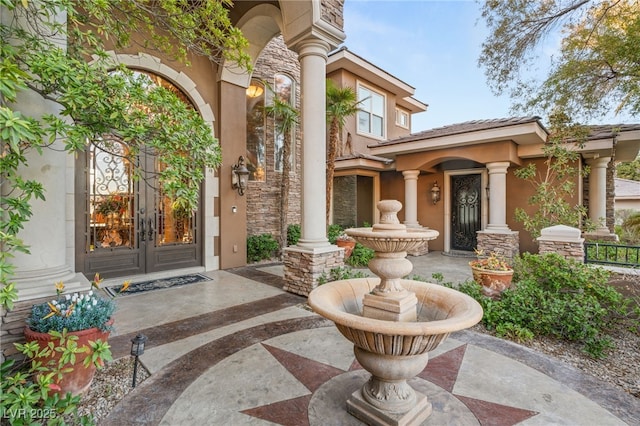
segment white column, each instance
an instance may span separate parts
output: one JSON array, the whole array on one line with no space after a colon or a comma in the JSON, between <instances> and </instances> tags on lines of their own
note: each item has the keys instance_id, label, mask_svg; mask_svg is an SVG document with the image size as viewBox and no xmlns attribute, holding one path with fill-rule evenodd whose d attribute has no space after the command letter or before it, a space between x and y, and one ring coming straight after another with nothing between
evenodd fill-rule
<instances>
[{"instance_id":1,"label":"white column","mask_svg":"<svg viewBox=\"0 0 640 426\"><path fill-rule=\"evenodd\" d=\"M326 69L327 53L330 47L328 43L320 40L308 40L300 43L298 50L301 67L301 109L302 145L302 206L301 237L297 245L306 249L312 249L330 246L326 232L326 101Z\"/></svg>"},{"instance_id":2,"label":"white column","mask_svg":"<svg viewBox=\"0 0 640 426\"><path fill-rule=\"evenodd\" d=\"M404 213L405 219L404 223L408 227L420 227L417 218L417 183L420 172L419 170L409 170L401 172L404 176L405 190Z\"/></svg>"},{"instance_id":3,"label":"white column","mask_svg":"<svg viewBox=\"0 0 640 426\"><path fill-rule=\"evenodd\" d=\"M612 157L599 157L586 160L591 169L589 176L589 217L597 226L596 233L604 233L609 234L610 232L606 225L606 174L607 166Z\"/></svg>"},{"instance_id":4,"label":"white column","mask_svg":"<svg viewBox=\"0 0 640 426\"><path fill-rule=\"evenodd\" d=\"M509 227L506 223L506 175L510 162L495 162L486 164L489 176L489 223L486 230L490 232L493 231L509 231Z\"/></svg>"},{"instance_id":5,"label":"white column","mask_svg":"<svg viewBox=\"0 0 640 426\"><path fill-rule=\"evenodd\" d=\"M30 254L18 253L10 261L15 267L15 280L19 301L54 295L55 291L54 282L63 281L68 292L90 289L90 283L83 275L74 272L74 180L73 157L64 151L63 141L57 141L48 149L44 149L41 155L32 149L27 155L27 167L21 167L18 172L22 178L42 183L46 201L32 199L30 202L33 214L18 235L29 248ZM16 104L18 109L37 119L46 114L58 115L61 109L58 104L44 99L35 92L26 90L19 93ZM66 13L62 12L50 18L62 23L66 21ZM62 48L66 48L66 40L58 34L55 40Z\"/></svg>"}]
</instances>

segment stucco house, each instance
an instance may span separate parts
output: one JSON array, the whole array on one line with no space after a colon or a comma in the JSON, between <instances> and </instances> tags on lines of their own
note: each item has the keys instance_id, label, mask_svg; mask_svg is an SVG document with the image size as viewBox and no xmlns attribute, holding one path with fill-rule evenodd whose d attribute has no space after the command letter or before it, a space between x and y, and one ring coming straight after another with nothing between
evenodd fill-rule
<instances>
[{"instance_id":1,"label":"stucco house","mask_svg":"<svg viewBox=\"0 0 640 426\"><path fill-rule=\"evenodd\" d=\"M268 232L277 235L278 197L282 163L281 142L272 118L264 116L261 108L274 93L296 106L302 114L293 135L292 172L287 222L302 224L302 236L297 246L284 249L285 289L305 294L323 272L343 263L343 251L327 242L325 220L326 121L325 114L326 77L355 89L360 99L368 99L360 113L348 121L344 135L345 147L336 165L332 221L347 226L376 222L376 200L394 198L404 203L399 218L410 227L430 227L441 234L429 247L446 252L469 251L481 241L487 246L500 244L515 252L536 248L512 217L514 206L525 205L529 193L513 175L513 169L539 159L547 131L537 117L511 118L462 123L412 134L411 115L427 111L427 105L413 97L414 88L339 45L344 41L342 0L301 0L297 1L238 1L230 11L231 21L246 34L255 69L252 75L226 63L217 65L203 57L191 57L189 68L138 46L108 52L113 61L150 76L155 83L176 89L209 123L222 148L222 167L207 171L196 215L188 218L180 217L151 186L144 186L126 178L124 165L100 152L89 152L76 158L54 149L32 157L23 175L44 181L48 201L33 202L34 215L20 235L30 247L31 255L18 254L15 260L20 301L28 301L54 294L52 283L63 280L70 292L90 288L88 277L99 271L104 277L146 277L183 271L228 269L246 264L246 236ZM609 235L613 221L613 149L617 162L634 159L640 147L640 125L597 128L581 152L584 162L593 169L588 184L583 182L575 201L587 203L592 219L606 218L598 232ZM54 103L27 96L20 99L21 107L36 114L57 112ZM250 178L244 192L233 187L234 168L242 156ZM110 202L120 203L118 214L112 214Z\"/></svg>"},{"instance_id":2,"label":"stucco house","mask_svg":"<svg viewBox=\"0 0 640 426\"><path fill-rule=\"evenodd\" d=\"M619 178L615 178L614 182L615 188L615 204L616 224L621 224L624 219L629 215L635 213L640 212L640 182L632 180Z\"/></svg>"}]
</instances>

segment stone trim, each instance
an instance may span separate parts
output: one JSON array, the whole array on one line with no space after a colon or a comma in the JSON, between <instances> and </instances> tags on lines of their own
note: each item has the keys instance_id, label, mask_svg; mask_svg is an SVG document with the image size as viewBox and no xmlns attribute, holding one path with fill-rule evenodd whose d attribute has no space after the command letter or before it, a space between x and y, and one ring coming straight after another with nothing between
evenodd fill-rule
<instances>
[{"instance_id":1,"label":"stone trim","mask_svg":"<svg viewBox=\"0 0 640 426\"><path fill-rule=\"evenodd\" d=\"M509 262L513 262L514 258L519 255L519 232L517 231L500 232L478 231L477 234L477 249L486 252L495 252Z\"/></svg>"},{"instance_id":2,"label":"stone trim","mask_svg":"<svg viewBox=\"0 0 640 426\"><path fill-rule=\"evenodd\" d=\"M539 254L542 255L548 253L556 253L562 256L566 259L573 259L582 263L584 262L584 238L581 237L581 232L579 229L563 225L555 225L557 226L548 227L541 230L541 236L537 238L539 249Z\"/></svg>"},{"instance_id":3,"label":"stone trim","mask_svg":"<svg viewBox=\"0 0 640 426\"><path fill-rule=\"evenodd\" d=\"M325 250L305 250L295 246L285 249L283 254L284 274L284 290L293 293L306 296L319 285L319 280L322 275L329 276L332 269L344 266L344 248L339 248L336 246L330 246Z\"/></svg>"},{"instance_id":4,"label":"stone trim","mask_svg":"<svg viewBox=\"0 0 640 426\"><path fill-rule=\"evenodd\" d=\"M32 306L36 304L44 303L51 300L54 297L48 296L40 298L24 301L19 301L15 303L13 309L9 310L2 308L0 320L0 351L1 349L0 359L3 360L9 358L19 358L21 353L15 348L14 343L24 343L24 329L26 325L26 319L30 316Z\"/></svg>"}]
</instances>

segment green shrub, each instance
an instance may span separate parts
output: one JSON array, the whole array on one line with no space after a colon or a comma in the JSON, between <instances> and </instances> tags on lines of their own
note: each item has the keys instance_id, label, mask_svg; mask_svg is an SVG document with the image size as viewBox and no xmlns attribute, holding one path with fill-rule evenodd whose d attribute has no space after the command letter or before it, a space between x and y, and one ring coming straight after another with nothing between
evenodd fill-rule
<instances>
[{"instance_id":1,"label":"green shrub","mask_svg":"<svg viewBox=\"0 0 640 426\"><path fill-rule=\"evenodd\" d=\"M328 277L323 273L319 278L318 282L320 285L328 282L356 278L365 278L369 276L365 272L352 269L348 267L339 267L331 269L329 277Z\"/></svg>"},{"instance_id":2,"label":"green shrub","mask_svg":"<svg viewBox=\"0 0 640 426\"><path fill-rule=\"evenodd\" d=\"M342 234L344 230L343 229L340 225L335 224L328 226L328 231L327 236L330 243L331 244L335 244L336 242L337 237L341 235Z\"/></svg>"},{"instance_id":3,"label":"green shrub","mask_svg":"<svg viewBox=\"0 0 640 426\"><path fill-rule=\"evenodd\" d=\"M3 419L2 424L20 425L43 424L65 425L67 420L74 424L89 425L94 423L93 418L87 415L80 417L77 412L77 406L82 396L72 396L70 392L63 396L49 391L60 387L55 384L75 366L76 354L89 351L92 355L86 357L84 363L85 367L92 363L98 368L102 368L104 362L112 359L109 345L101 340L90 342L90 346L79 347L77 343L78 337L64 330L60 333L54 331L50 333L55 339L46 347L41 349L37 341L13 345L27 358L24 363L18 365L14 359L5 360L0 366L1 388L0 408ZM54 352L62 354L57 361L51 360L46 364L36 359L50 356Z\"/></svg>"},{"instance_id":4,"label":"green shrub","mask_svg":"<svg viewBox=\"0 0 640 426\"><path fill-rule=\"evenodd\" d=\"M271 234L266 233L258 236L249 236L247 239L247 261L250 263L273 258L279 248L279 244Z\"/></svg>"},{"instance_id":5,"label":"green shrub","mask_svg":"<svg viewBox=\"0 0 640 426\"><path fill-rule=\"evenodd\" d=\"M516 260L514 267L514 286L504 292L498 301L481 295L480 286L473 282L464 283L459 289L477 299L484 309L483 323L489 329L495 329L498 336L524 340L540 335L550 336L571 341L582 342L587 353L596 358L605 357L605 350L612 345L607 333L617 326L629 326L638 327L637 322L632 322L631 312L638 313L638 307L633 307L632 300L624 297L613 288L607 284L609 272L601 268L596 268L571 260L567 260L554 253L542 255L524 254Z\"/></svg>"},{"instance_id":6,"label":"green shrub","mask_svg":"<svg viewBox=\"0 0 640 426\"><path fill-rule=\"evenodd\" d=\"M301 236L301 226L298 224L290 224L287 228L287 245L290 246L296 245L299 240Z\"/></svg>"},{"instance_id":7,"label":"green shrub","mask_svg":"<svg viewBox=\"0 0 640 426\"><path fill-rule=\"evenodd\" d=\"M357 268L360 267L366 267L371 259L374 257L375 253L372 249L366 247L359 243L356 243L351 255L346 262L350 265Z\"/></svg>"}]
</instances>

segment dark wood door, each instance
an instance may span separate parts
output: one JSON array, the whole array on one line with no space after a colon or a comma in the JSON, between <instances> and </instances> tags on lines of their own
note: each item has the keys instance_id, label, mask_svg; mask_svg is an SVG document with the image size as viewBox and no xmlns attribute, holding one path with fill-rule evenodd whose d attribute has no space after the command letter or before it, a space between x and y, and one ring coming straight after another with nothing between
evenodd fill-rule
<instances>
[{"instance_id":1,"label":"dark wood door","mask_svg":"<svg viewBox=\"0 0 640 426\"><path fill-rule=\"evenodd\" d=\"M456 250L473 251L477 245L477 239L476 232L481 230L481 174L471 174L467 175L451 176L451 249Z\"/></svg>"},{"instance_id":2,"label":"dark wood door","mask_svg":"<svg viewBox=\"0 0 640 426\"><path fill-rule=\"evenodd\" d=\"M77 166L79 171L76 176L76 268L90 277L98 271L104 278L153 272L202 265L202 253L200 216L197 212L187 216L174 209L169 199L162 194L155 178L160 167L154 155L142 153L138 158L147 174L135 180L132 174L134 168L125 158L126 145L115 142L109 145L109 153L93 146L87 153L79 156Z\"/></svg>"}]
</instances>

